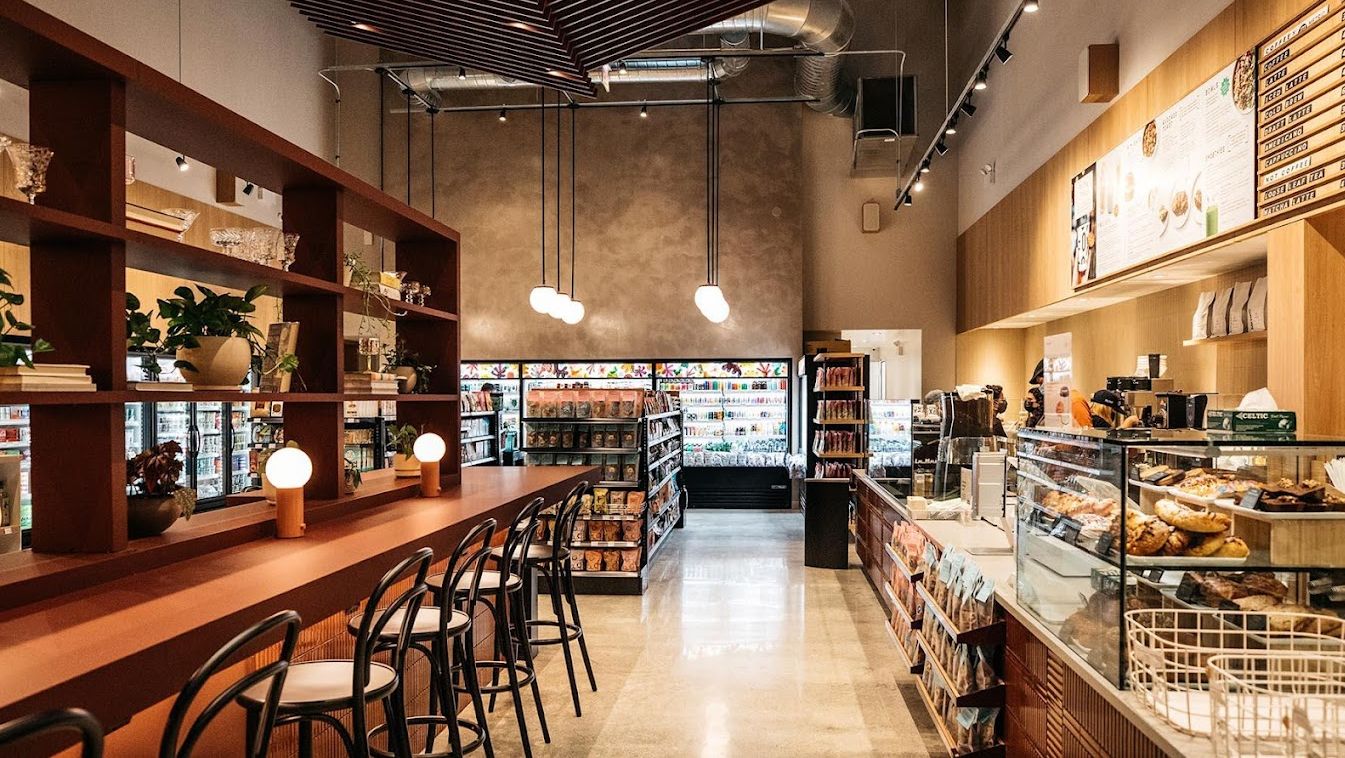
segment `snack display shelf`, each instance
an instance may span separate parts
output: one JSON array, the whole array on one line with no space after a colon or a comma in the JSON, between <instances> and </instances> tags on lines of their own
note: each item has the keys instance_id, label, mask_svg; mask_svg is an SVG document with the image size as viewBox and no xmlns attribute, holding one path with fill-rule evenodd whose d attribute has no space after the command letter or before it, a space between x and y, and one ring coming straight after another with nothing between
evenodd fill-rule
<instances>
[{"instance_id":1,"label":"snack display shelf","mask_svg":"<svg viewBox=\"0 0 1345 758\"><path fill-rule=\"evenodd\" d=\"M681 467L676 467L655 485L652 486L647 490L651 493L655 493L662 489L666 485L681 471Z\"/></svg>"},{"instance_id":2,"label":"snack display shelf","mask_svg":"<svg viewBox=\"0 0 1345 758\"><path fill-rule=\"evenodd\" d=\"M922 626L923 619L914 617L911 610L908 608L893 594L894 604L894 608L899 615L901 615L908 625L913 630L919 630ZM892 591L884 585L888 592Z\"/></svg>"},{"instance_id":3,"label":"snack display shelf","mask_svg":"<svg viewBox=\"0 0 1345 758\"><path fill-rule=\"evenodd\" d=\"M945 691L951 696L958 707L995 707L1004 705L1006 685L1001 681L990 687L966 693L958 692L953 684L953 680L934 654L923 634L915 635L917 643L924 652L924 658L927 664L932 665L938 675L937 679L941 682Z\"/></svg>"},{"instance_id":4,"label":"snack display shelf","mask_svg":"<svg viewBox=\"0 0 1345 758\"><path fill-rule=\"evenodd\" d=\"M596 486L608 488L619 488L623 489L628 488L639 488L639 481L599 481Z\"/></svg>"},{"instance_id":5,"label":"snack display shelf","mask_svg":"<svg viewBox=\"0 0 1345 758\"><path fill-rule=\"evenodd\" d=\"M880 586L880 600L889 613L893 612L901 603L888 583L882 583Z\"/></svg>"},{"instance_id":6,"label":"snack display shelf","mask_svg":"<svg viewBox=\"0 0 1345 758\"><path fill-rule=\"evenodd\" d=\"M638 417L597 418L593 417L582 418L564 417L539 417L537 418L523 418L522 421L526 423L557 424L637 424L643 419Z\"/></svg>"},{"instance_id":7,"label":"snack display shelf","mask_svg":"<svg viewBox=\"0 0 1345 758\"><path fill-rule=\"evenodd\" d=\"M976 751L962 751L958 749L957 744L953 739L942 719L938 716L932 698L926 689L922 681L917 678L914 684L927 710L932 716L932 720L943 744L953 758L971 758L972 756L988 758L1000 758L1006 755L1006 747L1002 742L993 746Z\"/></svg>"},{"instance_id":8,"label":"snack display shelf","mask_svg":"<svg viewBox=\"0 0 1345 758\"><path fill-rule=\"evenodd\" d=\"M640 547L640 543L633 541L576 541L571 543L573 547L594 548L636 548Z\"/></svg>"},{"instance_id":9,"label":"snack display shelf","mask_svg":"<svg viewBox=\"0 0 1345 758\"><path fill-rule=\"evenodd\" d=\"M950 620L939 606L929 595L923 583L915 584L916 591L924 602L925 618L933 618L957 643L977 645L1002 644L1004 637L1005 625L1002 620L971 630L961 630Z\"/></svg>"},{"instance_id":10,"label":"snack display shelf","mask_svg":"<svg viewBox=\"0 0 1345 758\"><path fill-rule=\"evenodd\" d=\"M468 443L480 441L485 441L494 439L494 435L488 434L483 435L479 435L468 437L463 437L460 441L463 443ZM370 443L359 443L362 444L372 444Z\"/></svg>"},{"instance_id":11,"label":"snack display shelf","mask_svg":"<svg viewBox=\"0 0 1345 758\"><path fill-rule=\"evenodd\" d=\"M621 447L609 448L546 447L534 447L530 446L521 448L526 453L569 453L592 454L635 454L641 451L637 448L625 448Z\"/></svg>"},{"instance_id":12,"label":"snack display shelf","mask_svg":"<svg viewBox=\"0 0 1345 758\"><path fill-rule=\"evenodd\" d=\"M682 450L675 450L650 463L649 468L653 469L662 464L680 455Z\"/></svg>"},{"instance_id":13,"label":"snack display shelf","mask_svg":"<svg viewBox=\"0 0 1345 758\"><path fill-rule=\"evenodd\" d=\"M651 448L655 446L674 439L682 434L679 432L675 432L656 439L648 441L646 445L647 448Z\"/></svg>"},{"instance_id":14,"label":"snack display shelf","mask_svg":"<svg viewBox=\"0 0 1345 758\"><path fill-rule=\"evenodd\" d=\"M914 584L923 578L923 571L915 570L911 569L890 544L884 544L884 549L888 556L896 566L899 572L909 581Z\"/></svg>"},{"instance_id":15,"label":"snack display shelf","mask_svg":"<svg viewBox=\"0 0 1345 758\"><path fill-rule=\"evenodd\" d=\"M477 411L467 412L465 411L460 414L461 419L462 418L487 417L493 415L496 411Z\"/></svg>"},{"instance_id":16,"label":"snack display shelf","mask_svg":"<svg viewBox=\"0 0 1345 758\"><path fill-rule=\"evenodd\" d=\"M642 571L616 571L596 570L592 571L588 570L573 570L572 575L576 577L615 578L638 578L642 576Z\"/></svg>"},{"instance_id":17,"label":"snack display shelf","mask_svg":"<svg viewBox=\"0 0 1345 758\"><path fill-rule=\"evenodd\" d=\"M640 513L602 514L581 514L577 520L590 521L628 521L641 519L645 516L643 508Z\"/></svg>"},{"instance_id":18,"label":"snack display shelf","mask_svg":"<svg viewBox=\"0 0 1345 758\"><path fill-rule=\"evenodd\" d=\"M495 462L496 458L493 456L477 459L470 461L466 461L462 463L462 467L468 467L482 465Z\"/></svg>"},{"instance_id":19,"label":"snack display shelf","mask_svg":"<svg viewBox=\"0 0 1345 758\"><path fill-rule=\"evenodd\" d=\"M918 664L912 663L911 659L903 645L899 639L896 631L892 624L884 624L884 628L897 651L902 661L908 669L910 673L918 675L923 672L923 662Z\"/></svg>"}]
</instances>

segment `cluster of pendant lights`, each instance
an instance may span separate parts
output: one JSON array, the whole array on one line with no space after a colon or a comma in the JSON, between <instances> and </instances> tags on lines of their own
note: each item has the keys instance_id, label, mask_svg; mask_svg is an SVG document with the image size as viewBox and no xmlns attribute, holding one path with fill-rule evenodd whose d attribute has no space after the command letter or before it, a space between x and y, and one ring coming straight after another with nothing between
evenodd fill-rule
<instances>
[{"instance_id":1,"label":"cluster of pendant lights","mask_svg":"<svg viewBox=\"0 0 1345 758\"><path fill-rule=\"evenodd\" d=\"M706 283L696 289L694 297L695 304L705 318L715 324L723 323L730 315L730 307L719 285L718 269L719 249L720 147L720 117L721 103L715 95L715 83L711 79L707 84L706 133L706 180L707 202L706 233Z\"/></svg>"},{"instance_id":2,"label":"cluster of pendant lights","mask_svg":"<svg viewBox=\"0 0 1345 758\"><path fill-rule=\"evenodd\" d=\"M928 150L921 160L919 168L907 190L899 194L900 205L909 206L913 204L912 193L922 192L925 187L925 175L930 173L935 154L940 157L946 155L950 149L946 138L957 134L957 125L961 116L973 117L977 109L972 100L974 93L987 90L990 65L987 55L987 59L977 73L971 86L971 90L952 112L947 116L944 130L932 147L933 154ZM1007 64L1014 54L1008 47L1009 34L1012 30L1012 23L997 41L992 54L1000 64ZM1022 13L1037 13L1040 9L1040 3L1036 0L1026 0L1021 7Z\"/></svg>"},{"instance_id":3,"label":"cluster of pendant lights","mask_svg":"<svg viewBox=\"0 0 1345 758\"><path fill-rule=\"evenodd\" d=\"M570 118L570 245L571 252L569 293L562 291L561 268L561 114L556 114L556 287L547 284L546 271L546 220L547 216L546 189L548 178L546 170L546 117L545 90L543 90L543 107L539 109L541 116L541 265L542 279L540 284L532 289L528 300L534 311L545 314L571 325L579 324L586 315L585 305L577 298L575 284L575 232L576 212L575 208L576 190L575 178L576 154L576 107L569 108Z\"/></svg>"}]
</instances>

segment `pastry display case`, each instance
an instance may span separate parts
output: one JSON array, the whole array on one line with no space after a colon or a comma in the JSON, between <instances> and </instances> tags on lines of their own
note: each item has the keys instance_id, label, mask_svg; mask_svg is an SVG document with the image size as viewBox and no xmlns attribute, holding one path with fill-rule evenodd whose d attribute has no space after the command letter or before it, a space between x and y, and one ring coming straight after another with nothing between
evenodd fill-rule
<instances>
[{"instance_id":1,"label":"pastry display case","mask_svg":"<svg viewBox=\"0 0 1345 758\"><path fill-rule=\"evenodd\" d=\"M1345 495L1335 485L1345 482L1345 441L1304 436L1233 434L1195 430L1024 430L1018 432L1017 591L1020 602L1117 687L1126 687L1123 613L1142 608L1208 608L1264 612L1268 626L1293 618L1274 614L1319 613L1336 623L1333 598L1345 596Z\"/></svg>"}]
</instances>

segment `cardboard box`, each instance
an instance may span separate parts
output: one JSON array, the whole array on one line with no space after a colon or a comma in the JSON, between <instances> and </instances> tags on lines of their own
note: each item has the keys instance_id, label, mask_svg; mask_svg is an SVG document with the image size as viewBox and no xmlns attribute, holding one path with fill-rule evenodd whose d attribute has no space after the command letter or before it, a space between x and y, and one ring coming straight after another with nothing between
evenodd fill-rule
<instances>
[{"instance_id":1,"label":"cardboard box","mask_svg":"<svg viewBox=\"0 0 1345 758\"><path fill-rule=\"evenodd\" d=\"M847 353L852 352L850 340L819 340L805 341L805 348L804 352L809 355L819 353Z\"/></svg>"},{"instance_id":2,"label":"cardboard box","mask_svg":"<svg viewBox=\"0 0 1345 758\"><path fill-rule=\"evenodd\" d=\"M1255 411L1217 410L1207 411L1207 429L1229 432L1269 433L1288 433L1296 431L1296 413L1292 411Z\"/></svg>"}]
</instances>

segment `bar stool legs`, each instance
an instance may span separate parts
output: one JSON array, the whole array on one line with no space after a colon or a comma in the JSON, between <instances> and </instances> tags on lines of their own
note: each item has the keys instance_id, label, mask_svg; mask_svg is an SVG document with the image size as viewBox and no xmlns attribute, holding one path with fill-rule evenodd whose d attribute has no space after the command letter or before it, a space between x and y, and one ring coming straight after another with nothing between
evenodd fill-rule
<instances>
[{"instance_id":1,"label":"bar stool legs","mask_svg":"<svg viewBox=\"0 0 1345 758\"><path fill-rule=\"evenodd\" d=\"M583 631L583 627L578 608L571 565L567 563L563 565L562 572L564 576L565 593L570 609L574 625L579 628L578 643L592 691L597 693L598 689Z\"/></svg>"}]
</instances>

